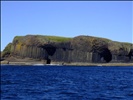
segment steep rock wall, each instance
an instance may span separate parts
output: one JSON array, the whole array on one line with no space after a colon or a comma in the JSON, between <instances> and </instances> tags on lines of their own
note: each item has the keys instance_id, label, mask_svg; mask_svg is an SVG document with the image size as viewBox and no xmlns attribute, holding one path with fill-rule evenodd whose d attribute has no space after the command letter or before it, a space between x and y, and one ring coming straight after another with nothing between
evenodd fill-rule
<instances>
[{"instance_id":1,"label":"steep rock wall","mask_svg":"<svg viewBox=\"0 0 133 100\"><path fill-rule=\"evenodd\" d=\"M27 35L28 36L15 37L12 43L6 47L4 51L6 51L3 55L3 57L14 56L14 57L18 56L22 58L28 57L30 58L44 60L48 60L48 62L52 61L63 62L92 62L96 63L103 62L133 62L133 44L127 43L125 43L115 42L108 39L94 37L88 36L78 36L74 38L70 38L56 37L43 36ZM8 56L7 53L6 53L8 50Z\"/></svg>"}]
</instances>

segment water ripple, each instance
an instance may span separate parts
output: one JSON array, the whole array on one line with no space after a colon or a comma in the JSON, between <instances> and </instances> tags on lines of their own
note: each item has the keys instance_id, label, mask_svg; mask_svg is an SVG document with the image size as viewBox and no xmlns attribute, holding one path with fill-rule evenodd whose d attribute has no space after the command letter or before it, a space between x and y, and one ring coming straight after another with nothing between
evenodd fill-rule
<instances>
[{"instance_id":1,"label":"water ripple","mask_svg":"<svg viewBox=\"0 0 133 100\"><path fill-rule=\"evenodd\" d=\"M133 98L133 67L101 67L103 68L97 67L76 67L68 66L70 67L48 66L37 66L39 67L33 66L27 66L29 67L21 66L2 66L1 69L1 100L126 100L132 100Z\"/></svg>"}]
</instances>

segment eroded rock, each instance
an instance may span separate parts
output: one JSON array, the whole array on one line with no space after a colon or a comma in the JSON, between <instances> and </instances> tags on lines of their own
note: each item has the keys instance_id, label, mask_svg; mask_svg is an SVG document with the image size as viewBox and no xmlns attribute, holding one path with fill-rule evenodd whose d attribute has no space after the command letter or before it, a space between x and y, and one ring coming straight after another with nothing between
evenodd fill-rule
<instances>
[{"instance_id":1,"label":"eroded rock","mask_svg":"<svg viewBox=\"0 0 133 100\"><path fill-rule=\"evenodd\" d=\"M2 56L3 58L7 58L11 56L15 57L18 56L22 58L28 57L30 58L43 60L47 60L47 62L48 64L52 62L52 61L56 62L68 62L66 63L73 62L88 62L92 63L109 62L133 62L133 44L129 43L124 43L112 41L108 39L94 37L88 36L79 36L72 38L57 37L51 36L30 35L29 35L25 36L22 36L18 37L18 36L14 38L13 42L8 45L7 46L4 50L3 52L4 52Z\"/></svg>"}]
</instances>

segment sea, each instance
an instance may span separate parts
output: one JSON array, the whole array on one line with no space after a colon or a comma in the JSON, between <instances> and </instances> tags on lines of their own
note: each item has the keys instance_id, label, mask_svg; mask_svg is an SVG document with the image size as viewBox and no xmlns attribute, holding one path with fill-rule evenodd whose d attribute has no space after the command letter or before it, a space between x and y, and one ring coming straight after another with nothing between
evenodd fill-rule
<instances>
[{"instance_id":1,"label":"sea","mask_svg":"<svg viewBox=\"0 0 133 100\"><path fill-rule=\"evenodd\" d=\"M44 66L46 65L42 66L37 65L33 66L28 66L8 65L1 65L1 100L133 100L133 67L117 67L91 66L54 66L56 65L48 66L50 65Z\"/></svg>"}]
</instances>

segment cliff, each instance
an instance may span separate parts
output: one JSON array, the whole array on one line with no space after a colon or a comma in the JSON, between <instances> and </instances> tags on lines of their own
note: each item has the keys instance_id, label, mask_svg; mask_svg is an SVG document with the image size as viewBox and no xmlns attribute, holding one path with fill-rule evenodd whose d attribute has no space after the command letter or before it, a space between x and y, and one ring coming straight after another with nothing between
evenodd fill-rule
<instances>
[{"instance_id":1,"label":"cliff","mask_svg":"<svg viewBox=\"0 0 133 100\"><path fill-rule=\"evenodd\" d=\"M65 62L69 63L74 62L96 63L111 62L133 62L133 44L129 43L125 43L113 41L108 39L95 37L89 36L78 36L73 38L69 38L53 36L49 36L33 35L29 35L25 36L16 36L11 44L10 42L3 51L2 53L2 57L6 59L10 57L15 57L15 58L19 57L21 59L28 58L37 59L41 61L42 60L46 61L47 65L48 64L52 62Z\"/></svg>"}]
</instances>

